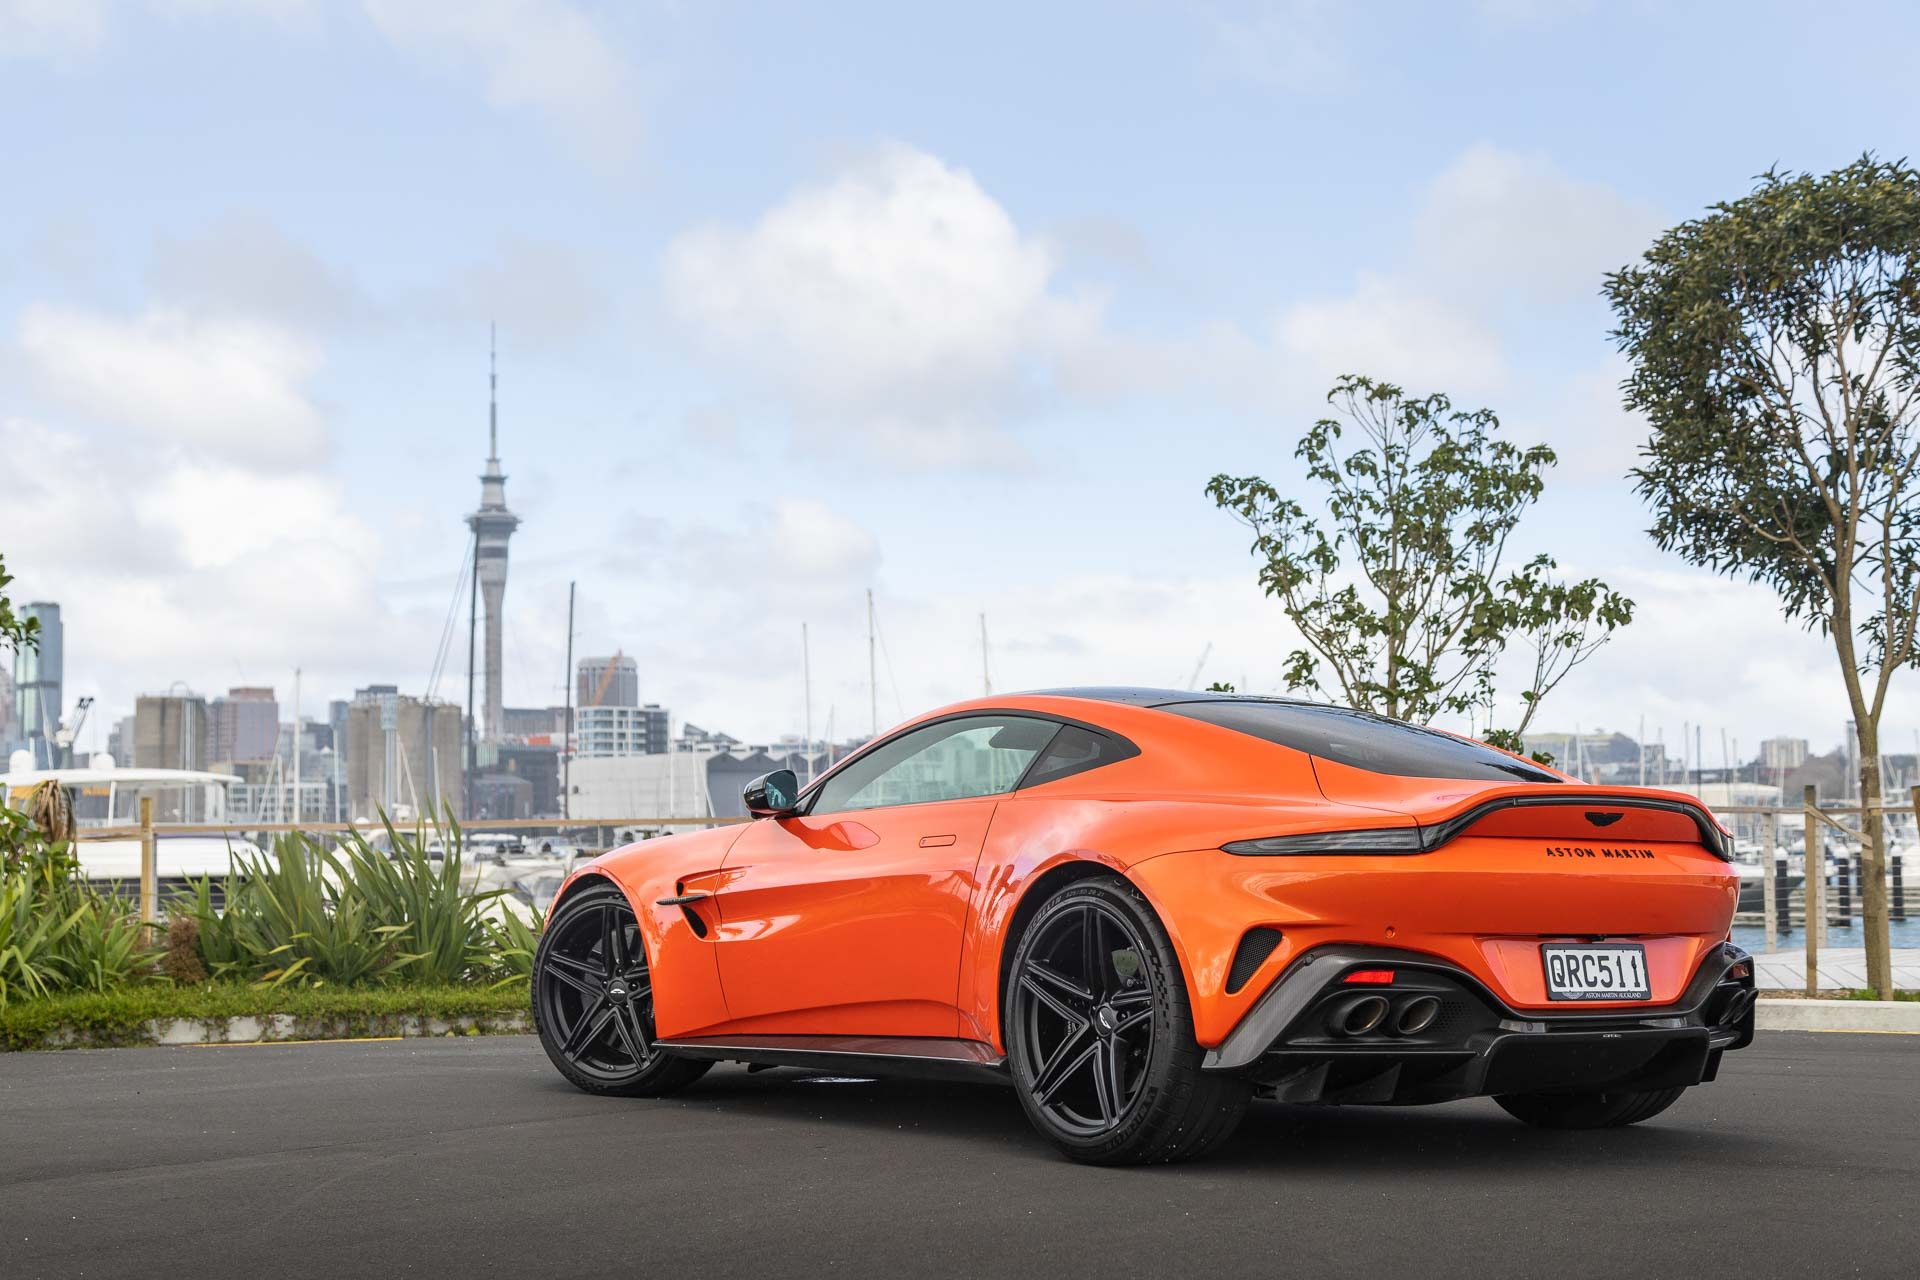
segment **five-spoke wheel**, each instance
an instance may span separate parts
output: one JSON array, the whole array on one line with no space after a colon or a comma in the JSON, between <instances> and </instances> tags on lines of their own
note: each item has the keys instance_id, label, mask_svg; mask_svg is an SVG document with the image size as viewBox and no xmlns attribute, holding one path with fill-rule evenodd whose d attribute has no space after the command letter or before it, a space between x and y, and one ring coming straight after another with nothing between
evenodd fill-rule
<instances>
[{"instance_id":1,"label":"five-spoke wheel","mask_svg":"<svg viewBox=\"0 0 1920 1280\"><path fill-rule=\"evenodd\" d=\"M1153 1049L1152 1021L1155 997L1152 975L1140 958L1145 945L1135 936L1133 924L1108 903L1084 898L1072 910L1052 914L1032 942L1017 978L1015 1034L1023 1039L1026 1060L1035 1064L1031 1086L1032 1100L1064 1130L1093 1136L1114 1127L1139 1097Z\"/></svg>"},{"instance_id":2,"label":"five-spoke wheel","mask_svg":"<svg viewBox=\"0 0 1920 1280\"><path fill-rule=\"evenodd\" d=\"M1074 1159L1113 1164L1185 1159L1206 1151L1231 1134L1247 1104L1250 1089L1244 1081L1200 1072L1201 1053L1193 1037L1190 1008L1175 954L1162 926L1138 891L1122 880L1101 878L1075 882L1043 904L1023 932L1009 973L1005 1025L1007 1046L1022 1103L1037 1127Z\"/></svg>"},{"instance_id":3,"label":"five-spoke wheel","mask_svg":"<svg viewBox=\"0 0 1920 1280\"><path fill-rule=\"evenodd\" d=\"M549 1056L570 1081L589 1092L652 1095L680 1087L703 1075L709 1064L672 1058L655 1047L651 974L637 920L624 895L610 885L585 887L568 895L547 925L534 963L532 1000L536 1027Z\"/></svg>"}]
</instances>

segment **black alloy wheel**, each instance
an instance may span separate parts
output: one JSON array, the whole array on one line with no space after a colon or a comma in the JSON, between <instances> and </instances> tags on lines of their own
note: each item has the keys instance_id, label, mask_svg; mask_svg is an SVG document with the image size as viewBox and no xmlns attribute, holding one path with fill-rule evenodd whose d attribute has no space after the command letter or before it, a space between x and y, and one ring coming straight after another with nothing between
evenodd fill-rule
<instances>
[{"instance_id":1,"label":"black alloy wheel","mask_svg":"<svg viewBox=\"0 0 1920 1280\"><path fill-rule=\"evenodd\" d=\"M543 933L534 966L532 1000L536 1029L551 1060L567 1079L585 1091L604 1094L645 1095L670 1092L702 1076L711 1064L670 1057L654 1044L652 975L636 918L623 893L611 885L577 889L557 908Z\"/></svg>"},{"instance_id":2,"label":"black alloy wheel","mask_svg":"<svg viewBox=\"0 0 1920 1280\"><path fill-rule=\"evenodd\" d=\"M1020 1098L1035 1126L1072 1158L1095 1163L1120 1164L1178 1160L1201 1154L1233 1133L1251 1090L1243 1080L1201 1073L1184 982L1171 943L1144 898L1125 881L1103 877L1074 883L1044 903L1022 934L1009 976L1006 998L1006 1041Z\"/></svg>"}]
</instances>

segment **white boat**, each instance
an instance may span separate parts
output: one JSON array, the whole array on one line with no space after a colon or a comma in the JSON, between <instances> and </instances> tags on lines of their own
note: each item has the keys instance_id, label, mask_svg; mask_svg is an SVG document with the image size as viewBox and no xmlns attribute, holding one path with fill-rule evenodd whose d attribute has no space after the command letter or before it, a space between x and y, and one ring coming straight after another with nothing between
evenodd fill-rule
<instances>
[{"instance_id":1,"label":"white boat","mask_svg":"<svg viewBox=\"0 0 1920 1280\"><path fill-rule=\"evenodd\" d=\"M226 821L226 788L240 780L232 775L189 770L120 768L106 761L97 767L39 770L18 768L0 775L0 800L15 808L21 805L33 788L49 780L69 791L81 836L74 844L83 877L99 884L117 883L137 889L141 874L141 845L138 837L88 838L87 829L137 825L140 798L151 798L156 823L218 824ZM156 879L165 891L202 876L224 877L236 856L257 856L261 851L253 842L228 835L162 834L155 841Z\"/></svg>"}]
</instances>

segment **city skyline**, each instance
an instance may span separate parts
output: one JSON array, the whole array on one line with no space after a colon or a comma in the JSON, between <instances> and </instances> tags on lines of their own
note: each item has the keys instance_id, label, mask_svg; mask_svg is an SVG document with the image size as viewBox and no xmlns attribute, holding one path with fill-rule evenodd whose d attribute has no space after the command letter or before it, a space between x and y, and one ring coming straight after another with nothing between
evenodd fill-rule
<instances>
[{"instance_id":1,"label":"city skyline","mask_svg":"<svg viewBox=\"0 0 1920 1280\"><path fill-rule=\"evenodd\" d=\"M1887 77L1838 73L1839 57L1895 60L1917 25L1901 6L1856 6L1888 38L1853 50L1842 23L1807 31L1791 5L1594 8L1524 4L993 10L933 42L921 15L892 9L756 17L720 6L659 15L553 4L366 6L72 6L87 22L0 16L0 110L69 122L61 146L20 149L17 198L0 211L0 450L35 463L11 479L0 525L19 599L61 601L69 621L66 700L96 696L101 730L140 693L179 679L205 691L268 682L342 691L376 680L464 704L464 659L434 664L465 557L487 323L498 319L514 485L513 587L502 630L503 706L564 701L567 583L580 583L578 650L634 655L646 698L756 740L804 723L800 625L811 629L815 732L867 727L866 589L876 591L883 723L978 691L984 612L996 687L1184 683L1210 646L1200 678L1277 691L1291 631L1257 586L1243 531L1201 495L1216 470L1294 480L1291 446L1335 375L1353 368L1498 409L1516 441L1549 440L1563 457L1521 539L1637 599L1640 618L1547 701L1556 726L1722 726L1745 743L1783 732L1829 742L1846 718L1831 654L1761 587L1712 577L1655 551L1626 473L1642 426L1623 413L1599 277L1771 165L1821 171L1914 134L1920 108ZM1740 92L1742 68L1784 39L1808 50L1809 72L1727 119L1710 151L1667 124ZM1903 678L1887 718L1890 745L1920 726L1920 687ZM832 48L846 74L826 77L781 55L798 46ZM1025 61L997 61L1003 30L1020 30ZM976 67L1002 68L984 106Z\"/></svg>"}]
</instances>

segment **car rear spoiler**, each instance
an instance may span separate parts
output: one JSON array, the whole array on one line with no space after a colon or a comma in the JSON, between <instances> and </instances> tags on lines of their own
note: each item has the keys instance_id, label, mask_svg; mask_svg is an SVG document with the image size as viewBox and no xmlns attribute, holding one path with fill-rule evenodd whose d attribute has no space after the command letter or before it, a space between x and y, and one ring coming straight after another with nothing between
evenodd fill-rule
<instances>
[{"instance_id":1,"label":"car rear spoiler","mask_svg":"<svg viewBox=\"0 0 1920 1280\"><path fill-rule=\"evenodd\" d=\"M1726 834L1703 805L1679 799L1608 792L1570 792L1495 796L1476 803L1450 818L1419 824L1421 851L1430 851L1485 823L1500 829L1486 834L1571 837L1602 840L1674 838L1655 833L1644 824L1614 833L1607 830L1631 812L1652 818L1656 815L1685 819L1698 835L1699 842L1723 862L1732 860Z\"/></svg>"}]
</instances>

